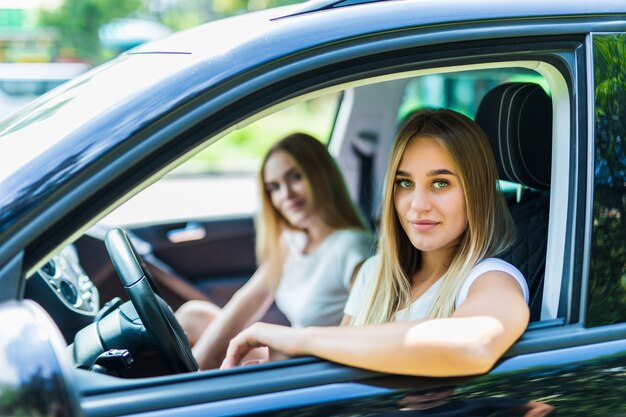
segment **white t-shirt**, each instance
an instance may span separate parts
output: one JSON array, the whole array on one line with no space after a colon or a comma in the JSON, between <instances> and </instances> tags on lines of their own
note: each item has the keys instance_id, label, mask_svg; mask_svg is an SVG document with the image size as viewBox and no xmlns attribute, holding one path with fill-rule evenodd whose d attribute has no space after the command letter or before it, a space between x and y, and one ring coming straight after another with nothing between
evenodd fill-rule
<instances>
[{"instance_id":1,"label":"white t-shirt","mask_svg":"<svg viewBox=\"0 0 626 417\"><path fill-rule=\"evenodd\" d=\"M338 325L343 317L343 309L349 294L350 282L355 266L373 254L374 246L373 236L369 232L355 229L342 229L331 234L311 253L303 255L302 251L306 243L306 235L301 232L285 232L282 237L286 241L289 251L283 267L283 275L279 283L275 296L275 302L294 327L321 326Z\"/></svg>"},{"instance_id":2,"label":"white t-shirt","mask_svg":"<svg viewBox=\"0 0 626 417\"><path fill-rule=\"evenodd\" d=\"M522 289L527 304L529 297L528 287L522 273L513 265L503 260L495 258L486 258L474 266L464 281L456 297L455 304L455 310L466 300L470 287L479 276L489 271L502 271L512 276L518 283ZM367 260L359 271L345 308L344 313L351 316L357 315L367 293L368 286L373 284L381 258L377 255ZM401 310L396 313L395 321L418 320L426 318L441 284L440 278L423 294L406 309Z\"/></svg>"}]
</instances>

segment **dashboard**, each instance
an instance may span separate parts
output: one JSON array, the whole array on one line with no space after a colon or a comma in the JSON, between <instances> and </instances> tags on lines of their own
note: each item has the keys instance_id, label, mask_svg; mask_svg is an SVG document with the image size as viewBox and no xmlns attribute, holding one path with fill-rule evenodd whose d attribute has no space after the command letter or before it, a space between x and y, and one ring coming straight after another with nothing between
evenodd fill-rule
<instances>
[{"instance_id":1,"label":"dashboard","mask_svg":"<svg viewBox=\"0 0 626 417\"><path fill-rule=\"evenodd\" d=\"M77 331L92 322L100 308L100 299L98 290L82 267L80 263L77 251L74 245L67 245L59 254L55 255L34 274L27 281L25 291L25 298L32 299L41 305L53 318L61 330L66 340L71 341Z\"/></svg>"}]
</instances>

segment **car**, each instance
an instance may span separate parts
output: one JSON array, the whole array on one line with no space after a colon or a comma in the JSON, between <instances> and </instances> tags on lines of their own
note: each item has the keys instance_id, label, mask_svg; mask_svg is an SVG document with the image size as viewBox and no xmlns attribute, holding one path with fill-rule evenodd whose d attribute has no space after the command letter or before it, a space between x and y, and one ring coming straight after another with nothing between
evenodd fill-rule
<instances>
[{"instance_id":1,"label":"car","mask_svg":"<svg viewBox=\"0 0 626 417\"><path fill-rule=\"evenodd\" d=\"M203 25L133 49L53 90L14 115L0 121L0 401L0 415L113 416L395 416L548 415L601 416L626 414L626 249L624 160L626 129L626 5L623 1L599 0L593 2L549 1L314 0L306 3L237 16ZM222 304L254 272L254 195L232 213L217 210L206 215L187 211L175 185L170 195L160 193L152 200L136 199L164 181L177 181L170 173L265 117L320 98L334 103L327 143L343 172L354 200L375 229L378 221L383 176L392 139L404 117L418 107L447 107L473 117L489 136L502 180L502 188L518 230L518 244L505 256L525 273L531 292L531 322L524 334L486 375L439 378L396 375L354 368L307 356L227 370L198 370L185 336L170 309L191 298L208 298ZM196 188L211 206L254 190L226 181L221 189ZM146 212L143 223L110 216L134 201ZM149 212L171 202L180 203L180 213L151 216ZM252 137L244 146L257 146L263 138ZM267 320L279 322L285 318L272 314Z\"/></svg>"}]
</instances>

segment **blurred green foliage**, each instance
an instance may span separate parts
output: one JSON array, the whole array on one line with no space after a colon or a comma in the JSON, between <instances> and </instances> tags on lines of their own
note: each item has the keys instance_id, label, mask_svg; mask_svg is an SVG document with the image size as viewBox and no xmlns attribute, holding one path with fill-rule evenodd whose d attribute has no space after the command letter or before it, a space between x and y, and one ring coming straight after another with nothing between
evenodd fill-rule
<instances>
[{"instance_id":1,"label":"blurred green foliage","mask_svg":"<svg viewBox=\"0 0 626 417\"><path fill-rule=\"evenodd\" d=\"M103 48L98 37L98 31L103 25L122 18L138 18L158 22L176 31L191 27L214 20L238 14L291 4L300 3L296 0L163 0L64 0L58 8L53 10L41 9L38 19L38 26L56 29L60 35L60 49L65 52L61 58L83 60L95 65L112 58L120 52Z\"/></svg>"},{"instance_id":2,"label":"blurred green foliage","mask_svg":"<svg viewBox=\"0 0 626 417\"><path fill-rule=\"evenodd\" d=\"M59 8L54 10L41 9L38 23L42 26L55 28L60 32L60 48L66 51L72 51L73 58L87 61L91 63L98 63L113 57L113 52L101 48L98 33L99 28L104 24L110 22L115 19L125 17L140 10L143 6L142 0L65 0Z\"/></svg>"},{"instance_id":3,"label":"blurred green foliage","mask_svg":"<svg viewBox=\"0 0 626 417\"><path fill-rule=\"evenodd\" d=\"M289 134L297 132L308 133L324 143L328 143L334 124L341 97L341 93L333 93L296 104L267 116L232 132L196 155L176 170L174 175L190 175L210 173L255 173L262 157L274 143Z\"/></svg>"}]
</instances>

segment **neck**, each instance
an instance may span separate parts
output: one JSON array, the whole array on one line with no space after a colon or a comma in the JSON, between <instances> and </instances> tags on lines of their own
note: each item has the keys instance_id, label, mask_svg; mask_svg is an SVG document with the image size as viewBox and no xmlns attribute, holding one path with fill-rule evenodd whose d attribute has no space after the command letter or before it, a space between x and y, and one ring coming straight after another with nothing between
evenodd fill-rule
<instances>
[{"instance_id":1,"label":"neck","mask_svg":"<svg viewBox=\"0 0 626 417\"><path fill-rule=\"evenodd\" d=\"M420 281L425 281L436 280L440 277L447 271L458 248L455 245L454 247L444 248L431 252L421 252L421 262L414 279Z\"/></svg>"},{"instance_id":2,"label":"neck","mask_svg":"<svg viewBox=\"0 0 626 417\"><path fill-rule=\"evenodd\" d=\"M315 249L331 234L336 231L326 223L321 217L317 216L312 216L304 230L307 236L307 242L303 250L304 255L305 254L309 253Z\"/></svg>"}]
</instances>

